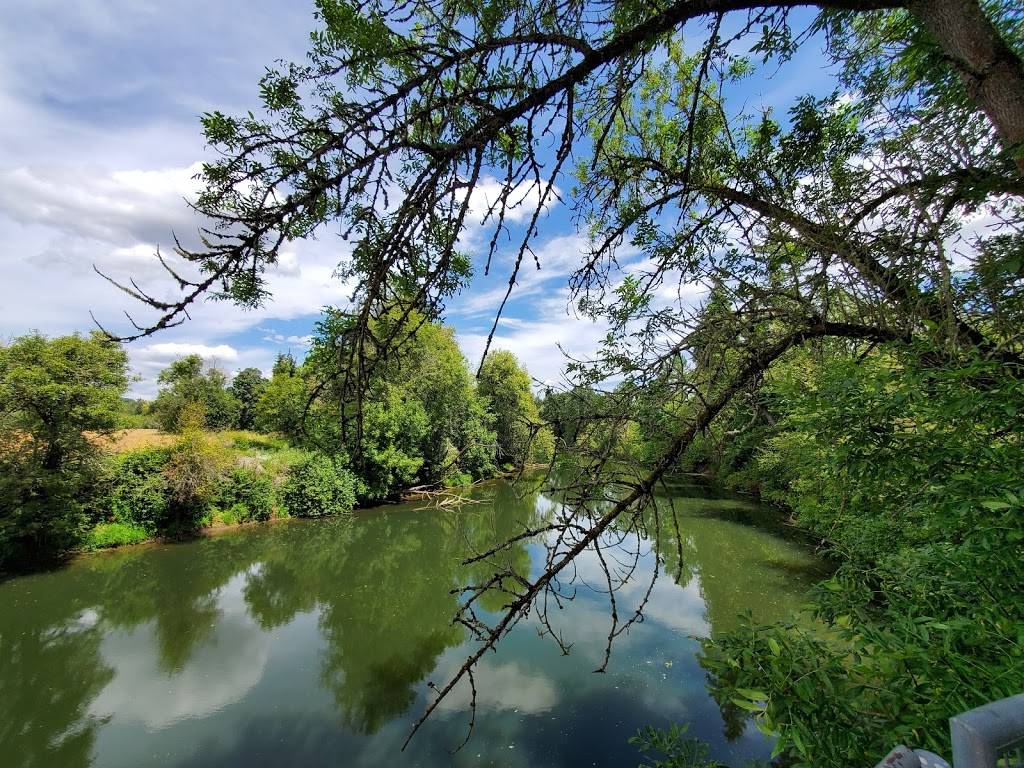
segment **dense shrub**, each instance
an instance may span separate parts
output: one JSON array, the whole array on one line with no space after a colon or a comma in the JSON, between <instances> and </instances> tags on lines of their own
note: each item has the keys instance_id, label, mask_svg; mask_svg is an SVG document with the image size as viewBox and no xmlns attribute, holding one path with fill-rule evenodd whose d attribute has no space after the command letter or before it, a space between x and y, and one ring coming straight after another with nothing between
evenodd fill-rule
<instances>
[{"instance_id":1,"label":"dense shrub","mask_svg":"<svg viewBox=\"0 0 1024 768\"><path fill-rule=\"evenodd\" d=\"M497 438L493 426L493 417L487 409L485 401L474 392L467 405L466 416L461 425L461 432L458 438L458 445L462 446L458 459L457 466L475 480L493 476L496 470L495 461Z\"/></svg>"},{"instance_id":2,"label":"dense shrub","mask_svg":"<svg viewBox=\"0 0 1024 768\"><path fill-rule=\"evenodd\" d=\"M493 416L497 442L497 463L506 466L520 466L532 460L531 447L537 426L542 423L537 405L531 392L530 377L512 353L501 349L489 353L481 365L478 380L479 393L484 397Z\"/></svg>"},{"instance_id":3,"label":"dense shrub","mask_svg":"<svg viewBox=\"0 0 1024 768\"><path fill-rule=\"evenodd\" d=\"M150 448L125 453L111 457L105 484L105 490L99 506L101 514L110 521L138 526L153 534L166 522L170 508L170 488L163 471L170 458L170 450L166 448Z\"/></svg>"},{"instance_id":4,"label":"dense shrub","mask_svg":"<svg viewBox=\"0 0 1024 768\"><path fill-rule=\"evenodd\" d=\"M212 429L229 429L238 423L241 406L238 400L226 387L226 375L214 367L204 371L204 363L198 355L190 355L174 362L158 376L161 388L152 408L165 431L183 431L183 410L198 406L202 413L205 426Z\"/></svg>"},{"instance_id":5,"label":"dense shrub","mask_svg":"<svg viewBox=\"0 0 1024 768\"><path fill-rule=\"evenodd\" d=\"M50 339L34 333L0 344L0 554L0 570L34 564L57 556L80 544L89 522L84 500L89 496L100 470L98 441L89 437L109 435L116 426L122 394L127 385L127 357L123 349L99 334L66 336Z\"/></svg>"},{"instance_id":6,"label":"dense shrub","mask_svg":"<svg viewBox=\"0 0 1024 768\"><path fill-rule=\"evenodd\" d=\"M229 461L227 452L208 437L198 432L186 432L171 450L169 459L163 473L169 490L170 502L170 516L168 527L173 532L190 530L201 526L209 507L216 497Z\"/></svg>"},{"instance_id":7,"label":"dense shrub","mask_svg":"<svg viewBox=\"0 0 1024 768\"><path fill-rule=\"evenodd\" d=\"M161 425L158 417L152 413L123 413L118 415L118 423L117 425L119 429L159 429Z\"/></svg>"},{"instance_id":8,"label":"dense shrub","mask_svg":"<svg viewBox=\"0 0 1024 768\"><path fill-rule=\"evenodd\" d=\"M229 389L230 393L238 404L237 426L242 429L251 429L255 426L256 404L260 396L268 383L263 377L259 369L250 367L239 371L235 376Z\"/></svg>"},{"instance_id":9,"label":"dense shrub","mask_svg":"<svg viewBox=\"0 0 1024 768\"><path fill-rule=\"evenodd\" d=\"M769 497L790 506L800 524L822 537L841 564L834 578L821 585L813 595L814 614L830 628L818 633L804 623L745 627L706 641L704 663L717 686L718 698L755 713L762 728L779 734L779 745L797 765L869 764L899 742L949 754L947 719L954 714L1024 689L1024 603L1019 597L1024 578L1024 486L1020 469L1024 464L1024 384L1003 366L983 360L966 360L956 367L939 368L908 355L849 360L837 359L781 369L770 386L778 417L744 469Z\"/></svg>"},{"instance_id":10,"label":"dense shrub","mask_svg":"<svg viewBox=\"0 0 1024 768\"><path fill-rule=\"evenodd\" d=\"M288 443L279 437L255 434L248 432L231 433L231 445L234 450L241 451L263 453L275 453L284 450L288 447Z\"/></svg>"},{"instance_id":11,"label":"dense shrub","mask_svg":"<svg viewBox=\"0 0 1024 768\"><path fill-rule=\"evenodd\" d=\"M221 516L225 522L266 521L272 516L275 502L275 490L272 478L265 472L257 468L237 467L227 475L218 495L218 503L231 514Z\"/></svg>"},{"instance_id":12,"label":"dense shrub","mask_svg":"<svg viewBox=\"0 0 1024 768\"><path fill-rule=\"evenodd\" d=\"M281 488L281 498L287 510L294 517L314 517L341 514L352 510L356 499L356 480L353 474L337 460L333 461L322 454L311 454L291 467L286 481Z\"/></svg>"},{"instance_id":13,"label":"dense shrub","mask_svg":"<svg viewBox=\"0 0 1024 768\"><path fill-rule=\"evenodd\" d=\"M100 549L141 543L151 536L150 532L142 526L129 522L112 522L97 524L87 536L84 545L86 549Z\"/></svg>"},{"instance_id":14,"label":"dense shrub","mask_svg":"<svg viewBox=\"0 0 1024 768\"><path fill-rule=\"evenodd\" d=\"M403 397L398 387L387 387L385 396L379 401L367 403L364 408L363 445L359 494L364 501L375 501L385 499L414 484L425 461L421 446L429 428L429 421L425 408L420 401Z\"/></svg>"},{"instance_id":15,"label":"dense shrub","mask_svg":"<svg viewBox=\"0 0 1024 768\"><path fill-rule=\"evenodd\" d=\"M89 483L83 475L72 472L48 473L29 463L24 463L5 457L0 460L0 572L9 568L21 568L52 559L79 545L88 527L88 515L79 499L86 491Z\"/></svg>"},{"instance_id":16,"label":"dense shrub","mask_svg":"<svg viewBox=\"0 0 1024 768\"><path fill-rule=\"evenodd\" d=\"M283 435L299 445L303 442L303 419L308 401L307 383L300 373L294 358L290 354L278 355L273 370L272 378L262 389L253 407L254 428L264 432L274 432Z\"/></svg>"},{"instance_id":17,"label":"dense shrub","mask_svg":"<svg viewBox=\"0 0 1024 768\"><path fill-rule=\"evenodd\" d=\"M537 428L532 437L530 445L529 457L531 462L538 463L546 463L550 461L554 453L555 447L555 440L553 431L549 426L544 425Z\"/></svg>"},{"instance_id":18,"label":"dense shrub","mask_svg":"<svg viewBox=\"0 0 1024 768\"><path fill-rule=\"evenodd\" d=\"M215 441L199 433L188 433L172 448L163 447L138 450L110 457L93 513L102 521L89 535L85 543L86 548L99 548L131 543L159 534L184 532L206 524L213 519L213 511L220 509L215 517L226 524L270 519L275 503L275 489L272 475L257 467L238 467L228 470L229 456Z\"/></svg>"}]
</instances>

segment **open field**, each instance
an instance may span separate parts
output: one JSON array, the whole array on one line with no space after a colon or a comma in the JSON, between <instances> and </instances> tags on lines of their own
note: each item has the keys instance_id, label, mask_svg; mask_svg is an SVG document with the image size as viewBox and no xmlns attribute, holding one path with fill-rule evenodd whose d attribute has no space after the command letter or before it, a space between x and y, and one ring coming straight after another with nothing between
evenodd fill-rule
<instances>
[{"instance_id":1,"label":"open field","mask_svg":"<svg viewBox=\"0 0 1024 768\"><path fill-rule=\"evenodd\" d=\"M180 439L180 435L150 428L119 429L109 437L96 437L97 443L112 453L122 453L135 450L173 445ZM223 448L234 449L246 454L263 451L278 451L287 447L285 442L277 436L242 430L206 431L206 437Z\"/></svg>"},{"instance_id":2,"label":"open field","mask_svg":"<svg viewBox=\"0 0 1024 768\"><path fill-rule=\"evenodd\" d=\"M171 433L167 433L157 429L140 429L123 429L119 430L108 437L97 438L97 442L103 447L113 452L118 453L145 448L173 445L177 436Z\"/></svg>"}]
</instances>

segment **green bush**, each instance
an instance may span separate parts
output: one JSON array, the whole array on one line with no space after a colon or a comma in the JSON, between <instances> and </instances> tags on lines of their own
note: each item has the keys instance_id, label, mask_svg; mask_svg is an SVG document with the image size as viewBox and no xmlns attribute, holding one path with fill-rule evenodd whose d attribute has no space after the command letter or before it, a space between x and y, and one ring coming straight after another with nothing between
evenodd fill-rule
<instances>
[{"instance_id":1,"label":"green bush","mask_svg":"<svg viewBox=\"0 0 1024 768\"><path fill-rule=\"evenodd\" d=\"M117 424L122 392L127 388L127 354L98 332L86 337L74 335L48 339L37 332L0 343L0 491L0 570L36 565L56 558L81 544L91 522L84 502L92 493L101 468L98 438L109 436Z\"/></svg>"},{"instance_id":2,"label":"green bush","mask_svg":"<svg viewBox=\"0 0 1024 768\"><path fill-rule=\"evenodd\" d=\"M443 486L447 488L456 488L468 486L473 483L473 476L466 472L455 472L447 475L444 479Z\"/></svg>"},{"instance_id":3,"label":"green bush","mask_svg":"<svg viewBox=\"0 0 1024 768\"><path fill-rule=\"evenodd\" d=\"M241 404L226 387L226 375L215 368L205 369L204 361L197 355L190 355L174 362L159 375L160 391L151 408L165 431L186 431L189 425L194 428L200 425L196 423L196 415L201 414L201 426L216 430L231 428L238 423Z\"/></svg>"},{"instance_id":4,"label":"green bush","mask_svg":"<svg viewBox=\"0 0 1024 768\"><path fill-rule=\"evenodd\" d=\"M546 463L550 461L554 453L555 447L554 433L548 425L538 427L531 440L529 454L530 461L536 463Z\"/></svg>"},{"instance_id":5,"label":"green bush","mask_svg":"<svg viewBox=\"0 0 1024 768\"><path fill-rule=\"evenodd\" d=\"M209 525L235 525L249 520L249 510L245 505L238 503L226 509L222 509L218 507L211 507L209 511Z\"/></svg>"},{"instance_id":6,"label":"green bush","mask_svg":"<svg viewBox=\"0 0 1024 768\"><path fill-rule=\"evenodd\" d=\"M268 435L264 435L241 432L235 433L232 437L232 446L235 450L247 452L278 452L287 448L287 442L280 438Z\"/></svg>"},{"instance_id":7,"label":"green bush","mask_svg":"<svg viewBox=\"0 0 1024 768\"><path fill-rule=\"evenodd\" d=\"M291 467L287 479L281 489L282 501L291 515L298 517L314 517L341 514L352 510L356 499L356 477L338 461L334 461L321 454L311 454Z\"/></svg>"},{"instance_id":8,"label":"green bush","mask_svg":"<svg viewBox=\"0 0 1024 768\"><path fill-rule=\"evenodd\" d=\"M385 398L380 401L366 404L364 411L363 434L364 438L359 495L365 501L377 501L392 497L416 482L425 460L421 446L429 428L428 415L422 403L416 399L404 398L397 387L388 387Z\"/></svg>"},{"instance_id":9,"label":"green bush","mask_svg":"<svg viewBox=\"0 0 1024 768\"><path fill-rule=\"evenodd\" d=\"M151 535L164 525L170 510L170 490L164 471L170 459L170 450L166 448L147 448L114 456L110 460L106 482L106 489L100 504L100 512L114 522L133 525L144 529Z\"/></svg>"},{"instance_id":10,"label":"green bush","mask_svg":"<svg viewBox=\"0 0 1024 768\"><path fill-rule=\"evenodd\" d=\"M236 522L265 521L272 517L275 501L275 489L271 476L259 469L237 467L229 474L219 494L220 504L228 511L223 513L221 519L227 522L228 515Z\"/></svg>"},{"instance_id":11,"label":"green bush","mask_svg":"<svg viewBox=\"0 0 1024 768\"><path fill-rule=\"evenodd\" d=\"M100 549L135 544L145 541L151 536L145 527L129 522L113 522L109 523L100 523L92 529L86 538L85 549Z\"/></svg>"},{"instance_id":12,"label":"green bush","mask_svg":"<svg viewBox=\"0 0 1024 768\"><path fill-rule=\"evenodd\" d=\"M930 359L879 357L853 361L831 360L819 369L805 365L791 376L779 375L773 386L781 417L746 469L769 498L787 503L801 525L823 537L841 566L810 595L817 626L802 622L762 626L749 623L704 642L704 662L720 703L753 713L760 728L778 735L778 748L794 766L871 764L898 742L949 754L948 717L1024 689L1024 602L1016 598L1024 581L1022 550L1024 509L1024 446L1018 436L1024 433L1024 383L998 362L965 360L957 367L935 368Z\"/></svg>"},{"instance_id":13,"label":"green bush","mask_svg":"<svg viewBox=\"0 0 1024 768\"><path fill-rule=\"evenodd\" d=\"M493 416L488 412L485 401L474 392L468 401L466 418L461 424L461 433L458 437L458 444L462 446L458 458L457 467L464 473L468 473L473 480L491 477L496 471L495 461L497 438L493 426Z\"/></svg>"},{"instance_id":14,"label":"green bush","mask_svg":"<svg viewBox=\"0 0 1024 768\"><path fill-rule=\"evenodd\" d=\"M12 461L3 456L0 460L0 573L9 567L19 568L49 561L80 545L89 523L89 516L79 500L88 487L87 479L70 473L47 473L27 462Z\"/></svg>"},{"instance_id":15,"label":"green bush","mask_svg":"<svg viewBox=\"0 0 1024 768\"><path fill-rule=\"evenodd\" d=\"M161 425L158 417L152 413L122 413L118 415L117 426L120 429L159 429Z\"/></svg>"},{"instance_id":16,"label":"green bush","mask_svg":"<svg viewBox=\"0 0 1024 768\"><path fill-rule=\"evenodd\" d=\"M171 450L169 460L163 471L170 491L170 516L168 522L168 532L184 533L203 526L210 518L210 507L217 499L230 458L224 449L205 435L196 431L187 431Z\"/></svg>"}]
</instances>

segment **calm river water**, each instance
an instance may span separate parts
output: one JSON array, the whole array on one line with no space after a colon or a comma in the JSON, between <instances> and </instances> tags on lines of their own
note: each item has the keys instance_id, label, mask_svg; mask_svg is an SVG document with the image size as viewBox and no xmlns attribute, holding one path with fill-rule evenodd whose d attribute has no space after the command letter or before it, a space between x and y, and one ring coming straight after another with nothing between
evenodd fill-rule
<instances>
[{"instance_id":1,"label":"calm river water","mask_svg":"<svg viewBox=\"0 0 1024 768\"><path fill-rule=\"evenodd\" d=\"M641 725L690 722L690 733L711 743L713 756L735 766L770 753L770 742L749 724L725 722L707 692L694 638L734 626L737 615L749 609L760 620L784 617L794 612L821 567L805 548L756 523L758 507L743 501L708 498L696 488L679 487L670 501L677 518L663 536L658 578L642 623L617 640L607 674L592 673L602 659L610 615L594 558L580 560L578 594L556 618L573 651L567 657L530 622L523 622L477 670L477 727L465 748L451 756L466 732L469 693L457 690L431 718L403 754L399 747L431 694L427 682L444 683L474 647L463 628L450 623L458 598L450 591L478 577L459 562L550 514L555 504L542 494L495 483L473 492L483 502L445 511L417 509L417 503L360 511L353 520L292 521L235 530L189 543L144 546L82 558L58 571L0 582L0 765L125 767L152 766L636 766L640 757L627 740ZM639 577L619 594L620 616L642 596L656 557L649 552ZM534 542L514 551L517 568L537 570L544 549Z\"/></svg>"}]
</instances>

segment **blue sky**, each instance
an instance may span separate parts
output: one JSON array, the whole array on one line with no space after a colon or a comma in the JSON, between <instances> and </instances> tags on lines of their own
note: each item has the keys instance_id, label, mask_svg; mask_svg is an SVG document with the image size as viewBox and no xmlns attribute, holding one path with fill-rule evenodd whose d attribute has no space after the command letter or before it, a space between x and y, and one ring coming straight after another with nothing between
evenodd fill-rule
<instances>
[{"instance_id":1,"label":"blue sky","mask_svg":"<svg viewBox=\"0 0 1024 768\"><path fill-rule=\"evenodd\" d=\"M51 335L92 328L89 310L110 327L126 329L121 312L138 308L92 272L93 263L119 277L135 276L148 286L163 291L153 254L157 246L169 249L173 232L188 239L198 223L183 201L197 190L193 177L205 155L197 116L211 109L240 113L257 105L257 80L275 59L302 60L314 21L312 2L284 0L180 0L173 3L138 0L14 0L0 4L0 194L0 337L7 338L36 329ZM192 321L129 346L138 395L153 396L156 373L176 357L195 351L230 373L251 365L268 370L280 350L302 354L322 306L344 304L347 292L332 273L348 249L340 239L327 233L314 240L289 244L270 280L274 298L262 309L246 313L227 303L206 302L192 313ZM585 357L604 334L603 328L572 313L564 286L582 246L565 205L555 205L544 219L534 246L543 269L527 264L495 338L495 346L515 352L538 381L555 382L565 360L558 348ZM452 302L447 320L455 326L463 351L475 367L508 279L512 242L485 279L480 269L469 290ZM738 95L748 101L781 104L825 81L812 50L776 77ZM483 239L470 232L467 241L482 248Z\"/></svg>"}]
</instances>

